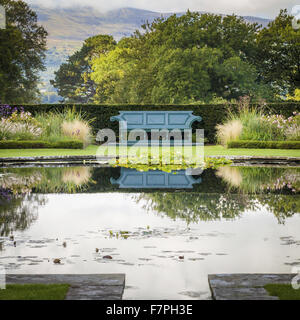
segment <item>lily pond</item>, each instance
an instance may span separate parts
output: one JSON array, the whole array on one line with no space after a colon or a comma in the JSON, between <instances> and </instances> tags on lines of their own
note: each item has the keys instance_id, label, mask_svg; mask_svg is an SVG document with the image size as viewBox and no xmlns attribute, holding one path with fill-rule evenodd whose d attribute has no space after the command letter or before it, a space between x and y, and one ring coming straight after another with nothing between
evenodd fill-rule
<instances>
[{"instance_id":1,"label":"lily pond","mask_svg":"<svg viewBox=\"0 0 300 320\"><path fill-rule=\"evenodd\" d=\"M300 167L269 167L223 166L217 169L207 169L197 176L188 176L185 170L168 172L156 171L141 172L130 168L91 166L71 167L44 167L0 168L0 266L5 267L7 273L22 274L77 274L126 273L126 284L123 299L211 299L207 276L216 273L289 273L300 265Z\"/></svg>"}]
</instances>

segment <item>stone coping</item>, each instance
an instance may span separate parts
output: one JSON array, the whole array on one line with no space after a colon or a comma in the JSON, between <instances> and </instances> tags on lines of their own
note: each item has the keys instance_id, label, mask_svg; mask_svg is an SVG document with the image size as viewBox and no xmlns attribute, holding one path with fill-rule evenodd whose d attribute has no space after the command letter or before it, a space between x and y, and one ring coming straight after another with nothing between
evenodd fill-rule
<instances>
[{"instance_id":1,"label":"stone coping","mask_svg":"<svg viewBox=\"0 0 300 320\"><path fill-rule=\"evenodd\" d=\"M62 274L50 274L46 275L38 274L6 274L6 284L69 284L70 287L65 300L122 300L125 283L125 274L95 274L85 275L77 274L79 275L69 274L64 275Z\"/></svg>"},{"instance_id":2,"label":"stone coping","mask_svg":"<svg viewBox=\"0 0 300 320\"><path fill-rule=\"evenodd\" d=\"M64 162L73 161L86 161L93 160L93 161L97 160L97 159L96 155L83 155L81 156L43 156L23 157L0 157L0 162L20 162L18 161L25 162L34 162L38 161L42 162L43 161L48 162L52 161L53 162L57 162L66 161ZM98 160L108 160L112 158L113 157L105 157L101 158L98 158Z\"/></svg>"},{"instance_id":3,"label":"stone coping","mask_svg":"<svg viewBox=\"0 0 300 320\"><path fill-rule=\"evenodd\" d=\"M279 298L274 296L270 296L264 288L265 284L290 284L292 280L297 274L214 274L212 275L208 275L208 280L213 299L216 300L279 300Z\"/></svg>"},{"instance_id":4,"label":"stone coping","mask_svg":"<svg viewBox=\"0 0 300 320\"><path fill-rule=\"evenodd\" d=\"M49 164L53 163L58 164L107 164L110 159L113 159L113 157L105 157L97 158L96 155L91 155L87 156L47 156L25 157L0 157L0 166L8 164ZM275 156L271 157L261 156L209 156L209 158L225 158L233 161L234 164L285 164L300 165L300 157L293 157Z\"/></svg>"}]
</instances>

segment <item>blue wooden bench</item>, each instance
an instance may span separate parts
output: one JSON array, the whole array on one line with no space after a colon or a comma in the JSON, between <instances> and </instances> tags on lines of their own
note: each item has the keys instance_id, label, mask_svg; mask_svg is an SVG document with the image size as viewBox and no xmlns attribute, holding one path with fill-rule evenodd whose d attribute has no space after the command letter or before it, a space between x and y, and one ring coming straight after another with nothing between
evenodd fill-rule
<instances>
[{"instance_id":1,"label":"blue wooden bench","mask_svg":"<svg viewBox=\"0 0 300 320\"><path fill-rule=\"evenodd\" d=\"M192 129L192 124L196 121L202 121L202 118L199 116L194 116L192 111L120 111L118 116L111 117L111 121L120 121L120 144L125 143L127 136L127 132L134 130L142 129L146 132L149 132L154 129L161 130L166 129L170 131L175 129L179 129L183 132L186 129ZM133 144L138 141L134 140L126 142L129 144Z\"/></svg>"}]
</instances>

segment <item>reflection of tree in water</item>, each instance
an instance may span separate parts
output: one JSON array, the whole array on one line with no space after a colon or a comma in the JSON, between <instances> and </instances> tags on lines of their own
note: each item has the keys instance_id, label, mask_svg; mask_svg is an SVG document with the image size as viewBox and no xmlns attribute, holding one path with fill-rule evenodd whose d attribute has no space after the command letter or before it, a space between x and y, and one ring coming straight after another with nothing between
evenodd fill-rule
<instances>
[{"instance_id":1,"label":"reflection of tree in water","mask_svg":"<svg viewBox=\"0 0 300 320\"><path fill-rule=\"evenodd\" d=\"M30 227L33 222L37 220L38 216L38 210L39 206L44 205L46 202L45 196L39 195L29 194L31 195L17 196L12 195L8 198L1 197L0 200L1 203L0 208L0 236L9 236L12 232L17 231L23 231Z\"/></svg>"},{"instance_id":2,"label":"reflection of tree in water","mask_svg":"<svg viewBox=\"0 0 300 320\"><path fill-rule=\"evenodd\" d=\"M247 194L249 198L255 199L260 205L264 206L277 218L279 223L284 223L287 218L291 217L295 214L300 213L300 168L266 167L223 167L218 169L216 175L222 178L227 183L229 188L236 188L243 195Z\"/></svg>"},{"instance_id":3,"label":"reflection of tree in water","mask_svg":"<svg viewBox=\"0 0 300 320\"><path fill-rule=\"evenodd\" d=\"M243 212L250 209L254 210L256 207L255 201L253 201L246 196L225 194L215 194L193 193L152 193L142 194L136 198L137 202L147 201L144 207L147 210L153 210L161 214L165 214L174 220L178 218L186 221L188 224L194 222L220 220L221 218L228 219L234 219L240 217Z\"/></svg>"},{"instance_id":4,"label":"reflection of tree in water","mask_svg":"<svg viewBox=\"0 0 300 320\"><path fill-rule=\"evenodd\" d=\"M287 195L278 195L271 194L267 195L263 195L265 196L259 195L257 196L257 200L261 203L259 204L266 206L270 212L272 212L278 220L279 224L284 224L286 219L293 216L300 213L300 196L298 195L293 196Z\"/></svg>"},{"instance_id":5,"label":"reflection of tree in water","mask_svg":"<svg viewBox=\"0 0 300 320\"><path fill-rule=\"evenodd\" d=\"M11 168L1 170L0 179L0 236L7 236L14 231L22 231L27 229L38 217L38 210L39 206L44 205L46 197L32 193L37 191L43 193L53 192L58 193L73 193L79 190L83 190L90 183L92 183L91 178L92 169L88 167L68 167L64 168Z\"/></svg>"},{"instance_id":6,"label":"reflection of tree in water","mask_svg":"<svg viewBox=\"0 0 300 320\"><path fill-rule=\"evenodd\" d=\"M90 167L58 167L56 168L14 168L4 169L0 171L0 197L1 195L1 187L5 194L5 190L9 190L14 194L27 194L32 192L45 193L73 193L85 190L89 184L95 183L91 178L93 169Z\"/></svg>"},{"instance_id":7,"label":"reflection of tree in water","mask_svg":"<svg viewBox=\"0 0 300 320\"><path fill-rule=\"evenodd\" d=\"M223 219L235 219L241 217L244 212L248 210L258 210L263 206L277 218L279 223L284 223L287 218L291 217L296 213L300 213L300 197L298 196L269 194L265 195L237 194L215 194L193 193L158 193L152 193L142 194L135 198L137 202L141 202L146 201L143 208L149 211L155 211L160 214L166 215L172 219L181 219L188 223L196 223L202 221L211 221Z\"/></svg>"},{"instance_id":8,"label":"reflection of tree in water","mask_svg":"<svg viewBox=\"0 0 300 320\"><path fill-rule=\"evenodd\" d=\"M7 236L14 231L22 231L27 229L38 217L38 210L39 206L44 205L46 197L31 192L38 191L44 193L53 192L60 193L64 192L69 193L73 193L79 190L83 190L91 181L91 175L92 169L88 167L69 167L65 168L11 168L1 170L0 179L0 236Z\"/></svg>"},{"instance_id":9,"label":"reflection of tree in water","mask_svg":"<svg viewBox=\"0 0 300 320\"><path fill-rule=\"evenodd\" d=\"M26 230L38 217L38 206L45 204L45 197L31 194L33 186L41 182L42 176L38 170L30 169L25 172L21 169L13 169L7 172L5 171L0 177L0 236L7 236L13 232Z\"/></svg>"},{"instance_id":10,"label":"reflection of tree in water","mask_svg":"<svg viewBox=\"0 0 300 320\"><path fill-rule=\"evenodd\" d=\"M239 192L247 194L260 194L262 193L266 194L271 193L296 195L300 193L300 168L265 167L235 167L225 166L220 168L216 172L216 176L220 177L228 186L229 190L232 188L236 188Z\"/></svg>"}]
</instances>

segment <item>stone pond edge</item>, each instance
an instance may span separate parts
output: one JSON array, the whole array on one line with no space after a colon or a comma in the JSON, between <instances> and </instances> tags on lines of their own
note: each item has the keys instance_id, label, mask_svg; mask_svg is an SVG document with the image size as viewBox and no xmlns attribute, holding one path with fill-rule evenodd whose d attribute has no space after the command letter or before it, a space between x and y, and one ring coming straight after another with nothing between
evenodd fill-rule
<instances>
[{"instance_id":1,"label":"stone pond edge","mask_svg":"<svg viewBox=\"0 0 300 320\"><path fill-rule=\"evenodd\" d=\"M0 157L0 166L4 166L7 164L28 164L30 163L35 164L48 163L61 164L84 164L90 165L97 164L104 165L109 163L109 161L113 157L105 157L99 158L93 154L88 156L47 156L25 157ZM235 164L251 164L265 164L288 165L300 165L300 157L288 157L280 156L276 157L274 156L270 157L260 156L211 156L208 158L216 158L214 159L225 158L231 160Z\"/></svg>"},{"instance_id":2,"label":"stone pond edge","mask_svg":"<svg viewBox=\"0 0 300 320\"><path fill-rule=\"evenodd\" d=\"M270 296L268 292L263 288L267 284L291 284L292 279L298 274L269 274L265 273L259 274L252 273L250 274L209 274L208 277L209 286L213 300L279 300L279 298L275 296Z\"/></svg>"},{"instance_id":3,"label":"stone pond edge","mask_svg":"<svg viewBox=\"0 0 300 320\"><path fill-rule=\"evenodd\" d=\"M70 286L66 296L65 300L122 300L125 286L125 274L46 274L6 274L6 284L69 284Z\"/></svg>"}]
</instances>

